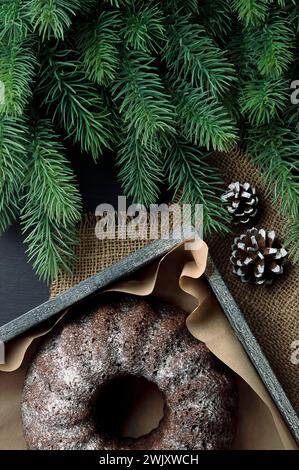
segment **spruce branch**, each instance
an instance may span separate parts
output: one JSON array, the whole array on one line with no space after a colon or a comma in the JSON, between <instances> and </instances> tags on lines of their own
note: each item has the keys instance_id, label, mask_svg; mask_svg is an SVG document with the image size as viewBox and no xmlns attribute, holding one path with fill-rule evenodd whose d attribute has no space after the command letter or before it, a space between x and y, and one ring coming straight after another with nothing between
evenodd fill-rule
<instances>
[{"instance_id":1,"label":"spruce branch","mask_svg":"<svg viewBox=\"0 0 299 470\"><path fill-rule=\"evenodd\" d=\"M0 42L9 45L17 43L22 41L26 38L27 34L30 29L30 23L28 18L28 14L27 3L25 0L2 0L0 7Z\"/></svg>"},{"instance_id":2,"label":"spruce branch","mask_svg":"<svg viewBox=\"0 0 299 470\"><path fill-rule=\"evenodd\" d=\"M28 201L23 210L27 212L28 216L23 211L22 222L22 230L26 237L24 243L28 245L27 253L29 260L33 262L33 267L41 280L45 282L49 283L55 279L61 271L65 271L71 274L71 268L75 260L74 247L77 243L77 237L75 225L66 227L50 220L48 217L41 213L40 209L32 203L30 207ZM33 213L28 213L30 209Z\"/></svg>"},{"instance_id":3,"label":"spruce branch","mask_svg":"<svg viewBox=\"0 0 299 470\"><path fill-rule=\"evenodd\" d=\"M131 0L104 0L106 4L107 3L109 4L113 7L115 7L119 8L126 5L131 3Z\"/></svg>"},{"instance_id":4,"label":"spruce branch","mask_svg":"<svg viewBox=\"0 0 299 470\"><path fill-rule=\"evenodd\" d=\"M119 65L119 54L117 45L120 40L120 34L118 30L120 29L120 22L119 13L112 11L102 11L97 20L85 23L83 26L79 25L78 38L78 47L81 53L82 66L86 73L87 78L93 82L106 86L115 79L117 70Z\"/></svg>"},{"instance_id":5,"label":"spruce branch","mask_svg":"<svg viewBox=\"0 0 299 470\"><path fill-rule=\"evenodd\" d=\"M57 39L63 39L65 31L69 29L71 25L73 17L80 8L81 4L80 0L28 0L29 15L35 32L36 30L43 40L48 40L53 37Z\"/></svg>"},{"instance_id":6,"label":"spruce branch","mask_svg":"<svg viewBox=\"0 0 299 470\"><path fill-rule=\"evenodd\" d=\"M167 138L167 135L175 132L174 125L176 116L174 106L170 103L170 99L165 90L156 68L153 64L153 59L145 53L138 51L126 51L123 61L121 70L118 78L113 86L113 92L115 101L120 103L119 110L123 117L124 122L127 126L129 132L133 129L135 129L137 139L140 139L142 144L150 148L156 144L158 138Z\"/></svg>"},{"instance_id":7,"label":"spruce branch","mask_svg":"<svg viewBox=\"0 0 299 470\"><path fill-rule=\"evenodd\" d=\"M201 6L200 4L199 12L201 21L205 27L206 31L217 39L222 41L231 33L233 25L233 14L230 2L226 0L205 0Z\"/></svg>"},{"instance_id":8,"label":"spruce branch","mask_svg":"<svg viewBox=\"0 0 299 470\"><path fill-rule=\"evenodd\" d=\"M23 118L14 118L1 115L0 120L0 236L16 218L19 211L23 180L26 168L27 162L28 130L25 122Z\"/></svg>"},{"instance_id":9,"label":"spruce branch","mask_svg":"<svg viewBox=\"0 0 299 470\"><path fill-rule=\"evenodd\" d=\"M266 179L268 191L274 195L273 198L274 204L279 204L280 208L285 215L290 216L296 220L298 216L299 192L299 163L298 159L299 149L299 138L296 132L286 128L278 122L278 123L247 130L246 141L246 148L248 153L252 158L254 163L258 164L261 168Z\"/></svg>"},{"instance_id":10,"label":"spruce branch","mask_svg":"<svg viewBox=\"0 0 299 470\"><path fill-rule=\"evenodd\" d=\"M193 147L181 139L173 140L173 145L166 150L165 173L167 174L170 188L174 193L174 198L179 197L180 202L193 205L198 204L203 205L203 225L205 236L214 231L228 231L227 227L228 217L226 210L219 204L221 191L223 190L223 183L216 169L212 168L208 160L208 154L202 152L198 149Z\"/></svg>"},{"instance_id":11,"label":"spruce branch","mask_svg":"<svg viewBox=\"0 0 299 470\"><path fill-rule=\"evenodd\" d=\"M74 142L80 143L82 151L90 152L95 161L102 154L105 148L110 148L110 144L114 141L112 115L105 105L104 101L97 88L93 83L87 81L85 75L80 66L80 64L76 58L72 58L70 51L66 50L56 51L48 51L48 53L42 62L40 75L37 90L42 97L42 103L53 117L53 120L66 130L68 137L72 138Z\"/></svg>"},{"instance_id":12,"label":"spruce branch","mask_svg":"<svg viewBox=\"0 0 299 470\"><path fill-rule=\"evenodd\" d=\"M124 39L125 45L129 48L145 52L157 52L161 43L165 40L165 32L164 19L162 13L156 4L152 4L146 5L142 0L131 4L128 8L123 18L123 25L122 32Z\"/></svg>"},{"instance_id":13,"label":"spruce branch","mask_svg":"<svg viewBox=\"0 0 299 470\"><path fill-rule=\"evenodd\" d=\"M218 47L212 38L207 35L206 31L202 25L191 22L189 15L181 16L175 15L173 23L168 27L167 41L163 51L163 58L166 62L169 74L173 80L190 81L192 85L211 92L218 95L227 92L230 88L235 79L235 72L234 68L229 62L225 52Z\"/></svg>"},{"instance_id":14,"label":"spruce branch","mask_svg":"<svg viewBox=\"0 0 299 470\"><path fill-rule=\"evenodd\" d=\"M248 52L249 50L248 58L257 68L262 75L271 78L279 78L288 68L293 58L293 51L295 44L295 35L289 21L288 17L284 15L282 11L275 10L270 13L267 23L255 27L245 28L244 35L244 40L247 44Z\"/></svg>"},{"instance_id":15,"label":"spruce branch","mask_svg":"<svg viewBox=\"0 0 299 470\"><path fill-rule=\"evenodd\" d=\"M285 241L286 246L288 246L288 249L289 253L293 258L295 263L299 263L299 236L298 238L299 230L299 207L298 209L297 218L293 220L290 220L287 227L286 228L287 233L287 237Z\"/></svg>"},{"instance_id":16,"label":"spruce branch","mask_svg":"<svg viewBox=\"0 0 299 470\"><path fill-rule=\"evenodd\" d=\"M202 147L206 147L208 150L212 149L222 151L228 151L236 144L238 137L237 130L233 121L224 107L216 98L191 87L183 87L178 90L175 98L177 106L178 121L182 134L186 140Z\"/></svg>"},{"instance_id":17,"label":"spruce branch","mask_svg":"<svg viewBox=\"0 0 299 470\"><path fill-rule=\"evenodd\" d=\"M288 101L288 84L282 79L262 79L251 76L246 82L242 83L240 98L240 109L242 114L246 116L252 125L258 125L270 123L274 119L278 117L280 112L286 108Z\"/></svg>"},{"instance_id":18,"label":"spruce branch","mask_svg":"<svg viewBox=\"0 0 299 470\"><path fill-rule=\"evenodd\" d=\"M266 18L271 0L232 0L232 7L238 14L240 19L243 20L246 25L253 25L260 24L264 22Z\"/></svg>"},{"instance_id":19,"label":"spruce branch","mask_svg":"<svg viewBox=\"0 0 299 470\"><path fill-rule=\"evenodd\" d=\"M178 11L180 13L184 12L189 14L196 15L199 13L199 10L202 6L198 0L164 0L161 3L166 14L171 16L174 12Z\"/></svg>"},{"instance_id":20,"label":"spruce branch","mask_svg":"<svg viewBox=\"0 0 299 470\"><path fill-rule=\"evenodd\" d=\"M141 141L140 137L136 135L136 130L131 128L128 132L126 128L117 155L117 164L119 168L119 178L126 194L132 197L133 201L147 206L157 202L160 191L159 184L163 179L163 160L162 153L157 152L156 149L147 148Z\"/></svg>"},{"instance_id":21,"label":"spruce branch","mask_svg":"<svg viewBox=\"0 0 299 470\"><path fill-rule=\"evenodd\" d=\"M30 147L30 165L27 186L28 184L27 197L32 200L38 201L40 206L43 207L48 217L53 220L56 220L65 225L69 223L77 222L80 218L81 202L81 197L75 183L73 173L67 160L64 154L65 150L60 136L56 134L50 119L41 119L34 125L31 138L32 140Z\"/></svg>"},{"instance_id":22,"label":"spruce branch","mask_svg":"<svg viewBox=\"0 0 299 470\"><path fill-rule=\"evenodd\" d=\"M10 45L3 45L0 49L0 77L5 87L5 95L3 104L0 104L0 114L22 115L24 111L24 108L30 99L32 94L32 83L34 78L37 61L33 51L34 44L33 40L28 37L23 43L13 43Z\"/></svg>"},{"instance_id":23,"label":"spruce branch","mask_svg":"<svg viewBox=\"0 0 299 470\"><path fill-rule=\"evenodd\" d=\"M29 162L24 184L25 189L23 199L24 204L21 217L22 229L26 237L25 243L28 244L28 255L41 279L49 281L55 278L61 269L69 269L70 263L74 259L73 248L75 241L75 223L80 219L81 203L81 198L74 181L74 175L63 153L64 149L59 137L55 132L49 119L43 119L34 124L32 131L31 142L29 149Z\"/></svg>"}]
</instances>

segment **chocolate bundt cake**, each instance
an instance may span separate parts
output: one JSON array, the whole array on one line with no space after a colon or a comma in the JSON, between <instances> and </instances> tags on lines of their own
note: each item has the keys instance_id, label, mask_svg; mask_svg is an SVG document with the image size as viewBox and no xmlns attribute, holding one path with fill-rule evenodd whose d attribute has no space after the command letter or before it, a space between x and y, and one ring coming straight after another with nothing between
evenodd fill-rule
<instances>
[{"instance_id":1,"label":"chocolate bundt cake","mask_svg":"<svg viewBox=\"0 0 299 470\"><path fill-rule=\"evenodd\" d=\"M185 325L186 313L179 309L151 298L145 300L131 295L115 294L101 301L101 305L82 315L72 315L48 337L37 353L27 374L22 397L22 416L25 439L30 449L155 449L182 450L195 449L226 449L230 447L235 433L237 408L237 398L234 380L227 368L209 352L206 346L191 336ZM114 379L126 375L142 377L156 384L165 397L164 416L157 428L147 435L136 439L114 436L101 429L101 416L95 417L96 403L105 384Z\"/></svg>"}]
</instances>

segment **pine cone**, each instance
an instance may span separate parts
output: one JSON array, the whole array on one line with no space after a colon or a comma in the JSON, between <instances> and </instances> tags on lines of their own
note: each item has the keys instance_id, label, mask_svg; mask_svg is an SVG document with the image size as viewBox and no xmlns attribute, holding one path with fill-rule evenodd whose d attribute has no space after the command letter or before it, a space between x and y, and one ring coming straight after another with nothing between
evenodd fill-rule
<instances>
[{"instance_id":1,"label":"pine cone","mask_svg":"<svg viewBox=\"0 0 299 470\"><path fill-rule=\"evenodd\" d=\"M269 231L253 228L248 230L244 234L239 237L235 238L232 248L232 252L231 261L234 267L233 272L241 278L242 282L252 282L258 284L271 284L275 276L283 273L283 266L286 262L287 252L277 238L274 231Z\"/></svg>"},{"instance_id":2,"label":"pine cone","mask_svg":"<svg viewBox=\"0 0 299 470\"><path fill-rule=\"evenodd\" d=\"M234 182L229 185L226 192L221 196L222 203L223 201L227 207L227 211L232 215L233 219L233 223L238 224L245 224L252 220L256 216L258 209L258 199L255 188L248 183L243 184L239 182Z\"/></svg>"}]
</instances>

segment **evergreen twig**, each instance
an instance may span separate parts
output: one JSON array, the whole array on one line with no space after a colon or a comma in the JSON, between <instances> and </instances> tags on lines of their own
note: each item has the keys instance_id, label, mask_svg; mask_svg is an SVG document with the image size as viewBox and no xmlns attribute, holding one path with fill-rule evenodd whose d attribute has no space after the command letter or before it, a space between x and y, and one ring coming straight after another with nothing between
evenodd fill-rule
<instances>
[{"instance_id":1,"label":"evergreen twig","mask_svg":"<svg viewBox=\"0 0 299 470\"><path fill-rule=\"evenodd\" d=\"M183 203L190 204L194 207L196 203L203 205L204 224L203 228L206 236L213 231L228 231L227 224L228 220L227 211L219 204L219 200L223 183L216 170L209 165L208 155L193 147L181 139L177 139L170 148L166 151L165 170L167 174L170 188L174 193L175 198L179 195L179 201Z\"/></svg>"},{"instance_id":2,"label":"evergreen twig","mask_svg":"<svg viewBox=\"0 0 299 470\"><path fill-rule=\"evenodd\" d=\"M131 128L129 131L125 128L124 137L121 143L120 148L117 154L117 164L119 167L119 177L126 195L132 196L133 201L148 206L157 202L160 191L159 183L164 179L163 164L163 160L162 153L154 149L148 148L142 143L140 138L135 135L136 130Z\"/></svg>"},{"instance_id":3,"label":"evergreen twig","mask_svg":"<svg viewBox=\"0 0 299 470\"><path fill-rule=\"evenodd\" d=\"M129 131L134 128L136 133L136 138L140 140L142 144L148 147L157 146L159 137L164 137L175 132L174 126L176 117L174 106L170 103L170 98L165 90L156 68L153 64L153 59L148 55L140 51L127 51L123 59L122 69L113 87L115 101L120 103L119 110Z\"/></svg>"},{"instance_id":4,"label":"evergreen twig","mask_svg":"<svg viewBox=\"0 0 299 470\"><path fill-rule=\"evenodd\" d=\"M0 235L4 232L17 217L20 207L20 202L24 177L26 169L27 161L28 131L26 124L23 118L14 118L1 116L0 119Z\"/></svg>"},{"instance_id":5,"label":"evergreen twig","mask_svg":"<svg viewBox=\"0 0 299 470\"><path fill-rule=\"evenodd\" d=\"M81 205L81 198L74 181L74 176L64 155L64 148L54 130L50 120L44 119L34 124L32 131L31 142L29 149L29 162L24 184L24 202L21 219L22 223L22 229L26 236L25 242L28 246L28 253L30 260L33 260L34 266L41 279L48 281L56 277L62 268L69 269L70 263L74 258L73 248L75 241L75 223L80 219Z\"/></svg>"},{"instance_id":6,"label":"evergreen twig","mask_svg":"<svg viewBox=\"0 0 299 470\"><path fill-rule=\"evenodd\" d=\"M69 50L56 50L49 52L42 63L40 77L38 83L38 91L42 96L42 103L53 115L53 120L58 122L66 131L68 136L72 138L74 142L80 143L82 151L90 152L95 160L102 154L105 148L110 148L111 142L114 142L112 116L111 112L107 109L103 100L95 85L87 81L78 61L72 58Z\"/></svg>"},{"instance_id":7,"label":"evergreen twig","mask_svg":"<svg viewBox=\"0 0 299 470\"><path fill-rule=\"evenodd\" d=\"M78 35L78 47L82 54L82 66L86 73L88 79L98 84L106 86L116 78L116 73L119 66L119 52L116 44L120 41L120 19L118 13L111 11L112 12L103 11L95 21L79 26Z\"/></svg>"}]
</instances>

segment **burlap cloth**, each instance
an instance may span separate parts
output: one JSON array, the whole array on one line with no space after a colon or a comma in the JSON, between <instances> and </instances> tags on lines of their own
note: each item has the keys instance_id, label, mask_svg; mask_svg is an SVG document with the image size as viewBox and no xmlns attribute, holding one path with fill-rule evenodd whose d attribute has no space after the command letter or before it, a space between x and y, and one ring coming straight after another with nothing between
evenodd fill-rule
<instances>
[{"instance_id":1,"label":"burlap cloth","mask_svg":"<svg viewBox=\"0 0 299 470\"><path fill-rule=\"evenodd\" d=\"M251 328L261 345L281 383L297 411L299 414L299 366L291 363L292 342L299 339L299 268L289 263L285 275L280 277L272 286L255 286L241 283L232 273L230 262L231 243L236 235L241 233L242 228L224 236L213 236L207 240L211 255L230 290L244 314ZM249 182L255 186L259 194L261 203L260 216L254 224L258 227L263 227L267 229L274 229L282 240L284 239L287 220L280 215L279 208L272 205L272 194L266 191L262 173L250 164L248 159L237 150L228 154L213 154L212 163L220 169L227 184L233 181Z\"/></svg>"},{"instance_id":2,"label":"burlap cloth","mask_svg":"<svg viewBox=\"0 0 299 470\"><path fill-rule=\"evenodd\" d=\"M291 344L294 340L299 339L299 270L290 264L285 275L272 286L265 287L244 285L232 275L229 259L231 243L235 235L241 232L237 231L226 236L220 235L211 237L208 241L210 252L231 292L239 305L268 358L282 385L299 413L299 366L291 364ZM85 215L80 225L80 243L76 249L78 260L71 275L61 274L51 287L51 297L55 296L72 286L144 246L147 240L100 240L96 238L95 231L96 217L92 215ZM227 184L235 180L247 181L255 185L262 201L262 213L257 225L269 229L275 229L283 239L285 221L271 203L271 195L266 194L261 173L250 165L246 157L237 150L228 154L213 154L213 164L222 170L224 178Z\"/></svg>"}]
</instances>

